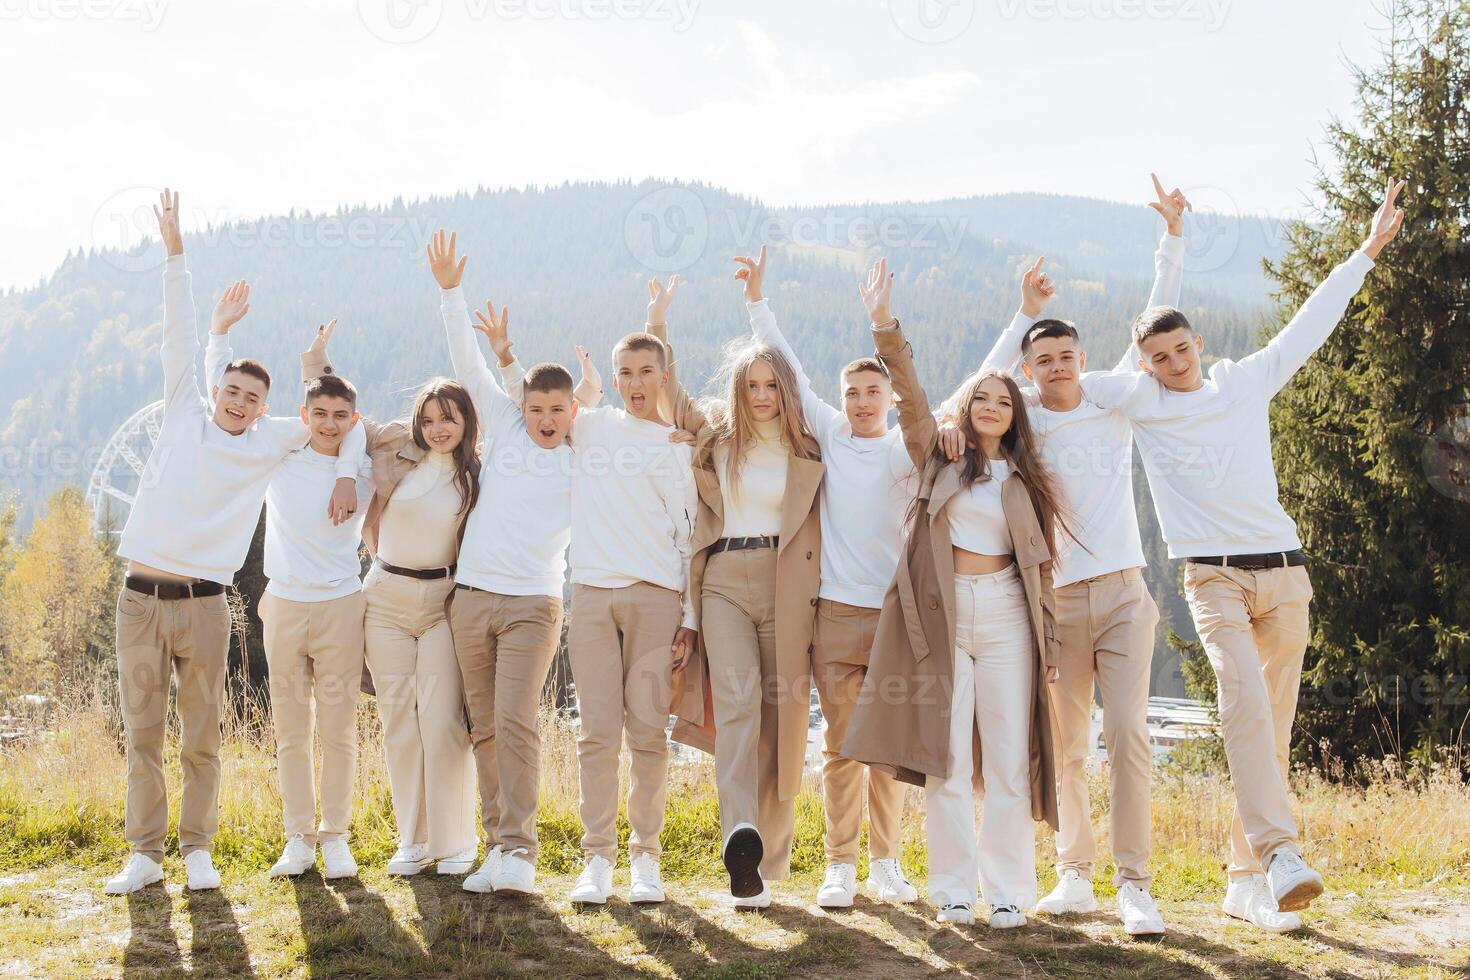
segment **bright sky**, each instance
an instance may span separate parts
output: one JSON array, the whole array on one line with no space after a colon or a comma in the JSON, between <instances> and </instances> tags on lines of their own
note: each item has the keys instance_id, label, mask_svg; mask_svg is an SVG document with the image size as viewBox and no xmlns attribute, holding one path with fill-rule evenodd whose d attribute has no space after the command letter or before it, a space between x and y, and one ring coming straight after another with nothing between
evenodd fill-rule
<instances>
[{"instance_id":1,"label":"bright sky","mask_svg":"<svg viewBox=\"0 0 1470 980\"><path fill-rule=\"evenodd\" d=\"M649 176L704 181L782 204L933 198L1012 191L1047 191L1142 202L1151 169L1222 208L1281 215L1301 211L1312 176L1311 157L1331 116L1352 114L1352 87L1343 59L1373 62L1381 18L1365 0L576 0L0 0L0 129L7 147L0 159L0 287L32 284L55 268L70 247L137 240L116 222L153 187L167 183L185 191L186 228L207 217L223 220L492 187Z\"/></svg>"}]
</instances>

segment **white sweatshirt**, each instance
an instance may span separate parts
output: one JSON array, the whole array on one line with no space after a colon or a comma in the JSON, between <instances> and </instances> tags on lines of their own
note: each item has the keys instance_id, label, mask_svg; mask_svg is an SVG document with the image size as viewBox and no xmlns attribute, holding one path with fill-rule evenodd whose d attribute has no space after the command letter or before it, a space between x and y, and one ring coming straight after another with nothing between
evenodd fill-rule
<instances>
[{"instance_id":1,"label":"white sweatshirt","mask_svg":"<svg viewBox=\"0 0 1470 980\"><path fill-rule=\"evenodd\" d=\"M1240 361L1222 360L1214 364L1200 388L1187 392L1171 391L1147 373L1122 370L1083 378L1084 397L1098 406L1123 412L1131 420L1171 558L1282 552L1301 548L1295 525L1280 504L1271 446L1268 410L1270 400L1329 337L1374 263L1359 251L1332 271L1301 307L1288 325L1261 349Z\"/></svg>"},{"instance_id":2,"label":"white sweatshirt","mask_svg":"<svg viewBox=\"0 0 1470 980\"><path fill-rule=\"evenodd\" d=\"M746 304L756 340L783 352L796 374L806 419L819 443L826 471L819 498L822 533L820 598L875 610L880 608L899 561L907 507L917 488L917 474L903 441L901 429L895 425L881 438L855 437L845 412L832 407L817 396L797 357L780 330L767 300Z\"/></svg>"},{"instance_id":3,"label":"white sweatshirt","mask_svg":"<svg viewBox=\"0 0 1470 980\"><path fill-rule=\"evenodd\" d=\"M441 308L455 377L469 392L485 435L479 500L469 516L459 553L456 583L504 595L563 595L566 572L566 553L571 535L571 486L574 461L571 448L564 443L551 451L538 447L529 434L518 401L513 400L495 379L478 344L461 288L441 291ZM520 366L514 363L507 373L520 376Z\"/></svg>"},{"instance_id":4,"label":"white sweatshirt","mask_svg":"<svg viewBox=\"0 0 1470 980\"><path fill-rule=\"evenodd\" d=\"M194 361L199 349L196 316L184 256L169 256L164 269L165 295L164 333L161 349L165 382L164 420L140 479L139 489L119 543L118 555L168 572L229 585L244 561L259 520L267 488L283 457L306 444L310 433L300 418L263 417L238 436L228 434L214 422L211 406L198 389ZM336 476L355 478L365 455L365 436L360 425L349 432L336 466ZM206 376L215 380L233 358L226 336L211 336L206 358ZM325 512L331 489L318 503Z\"/></svg>"},{"instance_id":5,"label":"white sweatshirt","mask_svg":"<svg viewBox=\"0 0 1470 980\"><path fill-rule=\"evenodd\" d=\"M696 619L688 587L692 535L698 501L692 470L692 447L668 442L674 427L640 419L617 407L581 408L573 424L572 440L576 469L572 483L571 582L601 588L621 588L644 581L682 594L683 626L695 629Z\"/></svg>"},{"instance_id":6,"label":"white sweatshirt","mask_svg":"<svg viewBox=\"0 0 1470 980\"><path fill-rule=\"evenodd\" d=\"M1116 409L1102 409L1084 398L1074 410L1063 412L1046 409L1035 386L1021 387L1031 424L1041 441L1041 454L1060 484L1068 506L1067 520L1075 537L1057 531L1058 560L1053 583L1058 588L1093 577L1145 565L1137 519L1132 482L1133 441L1127 415ZM1181 288L1185 239L1165 233L1155 254L1156 274L1147 307L1178 305ZM980 369L1015 372L1020 361L1022 339L1037 321L1019 312L997 341ZM1136 363L1136 350L1130 345L1114 370L1125 370Z\"/></svg>"},{"instance_id":7,"label":"white sweatshirt","mask_svg":"<svg viewBox=\"0 0 1470 980\"><path fill-rule=\"evenodd\" d=\"M335 485L338 457L321 454L308 445L287 455L269 484L266 496L267 514L264 544L264 570L268 580L265 592L287 600L309 602L330 600L353 594L361 589L359 547L362 527L373 492L370 464L362 466L357 479L358 511L351 519L334 527L324 505Z\"/></svg>"}]
</instances>

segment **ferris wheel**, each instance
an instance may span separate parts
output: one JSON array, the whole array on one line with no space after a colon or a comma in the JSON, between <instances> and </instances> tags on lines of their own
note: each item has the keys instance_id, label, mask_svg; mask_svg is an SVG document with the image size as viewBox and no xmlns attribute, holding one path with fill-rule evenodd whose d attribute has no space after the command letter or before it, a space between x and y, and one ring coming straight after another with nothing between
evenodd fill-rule
<instances>
[{"instance_id":1,"label":"ferris wheel","mask_svg":"<svg viewBox=\"0 0 1470 980\"><path fill-rule=\"evenodd\" d=\"M165 402L159 400L135 412L110 437L90 476L85 498L92 512L95 528L107 528L114 534L120 534L137 494L144 468L161 429Z\"/></svg>"}]
</instances>

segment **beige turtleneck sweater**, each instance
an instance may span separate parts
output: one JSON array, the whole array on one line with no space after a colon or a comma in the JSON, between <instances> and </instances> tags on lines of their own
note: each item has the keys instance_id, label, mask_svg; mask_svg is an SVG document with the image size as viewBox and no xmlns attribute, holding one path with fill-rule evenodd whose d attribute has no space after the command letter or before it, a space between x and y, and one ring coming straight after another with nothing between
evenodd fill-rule
<instances>
[{"instance_id":1,"label":"beige turtleneck sweater","mask_svg":"<svg viewBox=\"0 0 1470 980\"><path fill-rule=\"evenodd\" d=\"M746 448L746 456L738 476L738 487L732 487L728 478L729 447L723 444L715 446L715 460L720 481L724 512L723 537L746 537L779 534L789 452L782 438L780 419L773 420L756 423L756 437Z\"/></svg>"},{"instance_id":2,"label":"beige turtleneck sweater","mask_svg":"<svg viewBox=\"0 0 1470 980\"><path fill-rule=\"evenodd\" d=\"M423 569L447 566L455 561L457 550L457 535L461 506L460 495L454 481L454 464L450 454L428 452L412 471L397 485L382 515L378 541L378 556L387 563L406 568Z\"/></svg>"}]
</instances>

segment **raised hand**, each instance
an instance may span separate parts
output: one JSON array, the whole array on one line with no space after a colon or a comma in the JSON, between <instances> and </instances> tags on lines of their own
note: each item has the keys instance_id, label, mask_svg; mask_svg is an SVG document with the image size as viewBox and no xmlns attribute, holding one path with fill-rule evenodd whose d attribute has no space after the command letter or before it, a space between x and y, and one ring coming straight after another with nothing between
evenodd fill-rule
<instances>
[{"instance_id":1,"label":"raised hand","mask_svg":"<svg viewBox=\"0 0 1470 980\"><path fill-rule=\"evenodd\" d=\"M456 258L457 233L451 233L446 243L445 232L441 227L435 234L426 249L431 271L441 288L446 290L455 288L460 284L468 256Z\"/></svg>"},{"instance_id":2,"label":"raised hand","mask_svg":"<svg viewBox=\"0 0 1470 980\"><path fill-rule=\"evenodd\" d=\"M744 295L746 302L760 302L763 298L763 280L767 257L767 247L762 243L757 260L742 256L733 257L733 261L743 266L735 271L734 278L745 282Z\"/></svg>"},{"instance_id":3,"label":"raised hand","mask_svg":"<svg viewBox=\"0 0 1470 980\"><path fill-rule=\"evenodd\" d=\"M501 367L508 367L514 360L511 350L513 345L508 336L508 307L502 307L497 318L493 301L487 301L488 318L483 312L475 311L476 322L471 325L487 337L492 350L496 355Z\"/></svg>"},{"instance_id":4,"label":"raised hand","mask_svg":"<svg viewBox=\"0 0 1470 980\"><path fill-rule=\"evenodd\" d=\"M890 312L890 303L893 275L887 271L886 257L875 263L870 269L866 285L860 284L859 291L873 326L884 326L891 322L893 318Z\"/></svg>"},{"instance_id":5,"label":"raised hand","mask_svg":"<svg viewBox=\"0 0 1470 980\"><path fill-rule=\"evenodd\" d=\"M602 378L586 348L581 345L575 345L575 351L580 367L583 383L602 391Z\"/></svg>"},{"instance_id":6,"label":"raised hand","mask_svg":"<svg viewBox=\"0 0 1470 980\"><path fill-rule=\"evenodd\" d=\"M246 280L240 280L228 287L218 301L212 313L211 333L221 335L227 334L232 327L248 313L250 288Z\"/></svg>"},{"instance_id":7,"label":"raised hand","mask_svg":"<svg viewBox=\"0 0 1470 980\"><path fill-rule=\"evenodd\" d=\"M179 200L178 193L165 188L160 195L159 204L154 206L154 212L158 222L161 238L169 256L182 255L183 246L179 223Z\"/></svg>"},{"instance_id":8,"label":"raised hand","mask_svg":"<svg viewBox=\"0 0 1470 980\"><path fill-rule=\"evenodd\" d=\"M1400 230L1405 213L1402 209L1396 207L1398 196L1406 185L1406 181L1389 178L1384 199L1375 212L1371 228L1361 248L1370 258L1375 259L1384 246L1394 239Z\"/></svg>"},{"instance_id":9,"label":"raised hand","mask_svg":"<svg viewBox=\"0 0 1470 980\"><path fill-rule=\"evenodd\" d=\"M1057 287L1041 269L1045 257L1041 255L1023 275L1021 283L1022 302L1020 307L1022 314L1033 319L1040 318L1047 304L1056 293Z\"/></svg>"},{"instance_id":10,"label":"raised hand","mask_svg":"<svg viewBox=\"0 0 1470 980\"><path fill-rule=\"evenodd\" d=\"M680 283L680 276L676 274L671 277L666 285L655 279L648 280L649 301L647 311L647 323L658 325L666 324L667 319L667 311Z\"/></svg>"},{"instance_id":11,"label":"raised hand","mask_svg":"<svg viewBox=\"0 0 1470 980\"><path fill-rule=\"evenodd\" d=\"M328 343L337 323L335 318L324 325L319 325L315 336L308 350L312 354L323 354L326 350Z\"/></svg>"},{"instance_id":12,"label":"raised hand","mask_svg":"<svg viewBox=\"0 0 1470 980\"><path fill-rule=\"evenodd\" d=\"M1178 187L1166 193L1156 175L1151 174L1158 202L1150 202L1148 206L1157 212L1164 218L1169 235L1180 236L1183 232L1183 213L1187 210L1192 210L1192 205Z\"/></svg>"}]
</instances>

